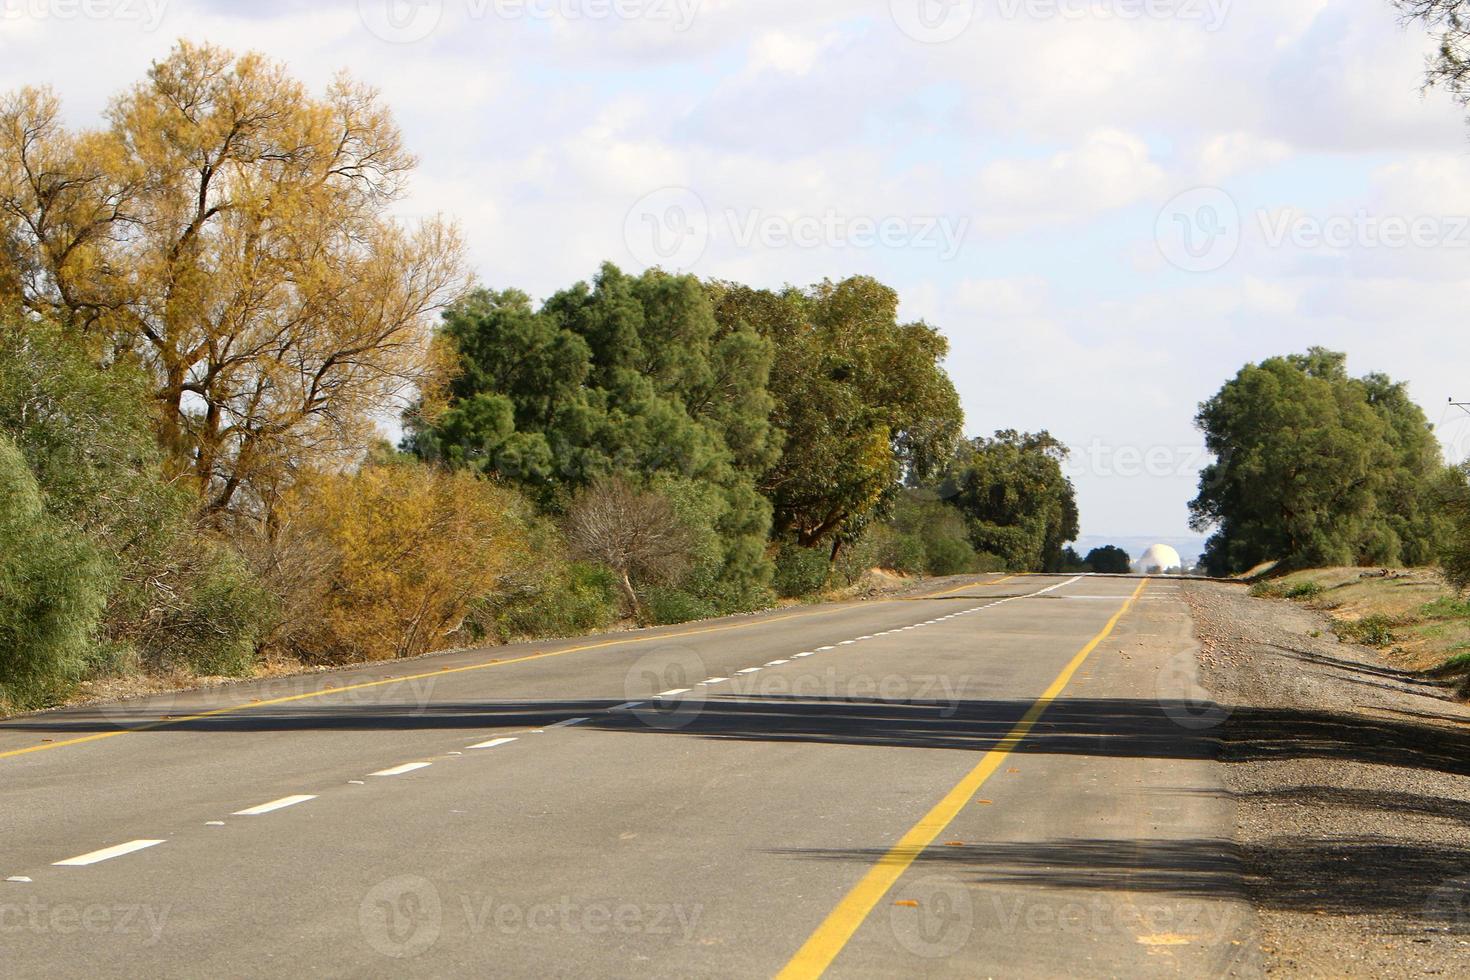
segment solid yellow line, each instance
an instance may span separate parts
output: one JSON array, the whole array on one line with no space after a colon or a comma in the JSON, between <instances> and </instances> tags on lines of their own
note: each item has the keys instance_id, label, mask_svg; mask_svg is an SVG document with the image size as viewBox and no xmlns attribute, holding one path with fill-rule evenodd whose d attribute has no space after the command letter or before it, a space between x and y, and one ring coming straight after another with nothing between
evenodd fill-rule
<instances>
[{"instance_id":1,"label":"solid yellow line","mask_svg":"<svg viewBox=\"0 0 1470 980\"><path fill-rule=\"evenodd\" d=\"M795 619L835 613L847 610L847 605L832 608L788 614L754 622L739 623L670 633L614 639L571 647L566 649L532 654L510 659L497 660L347 685L260 701L233 705L113 731L102 732L0 753L3 759L167 727L250 709L254 709L421 679L511 665L550 657L626 644L636 644L753 627Z\"/></svg>"},{"instance_id":2,"label":"solid yellow line","mask_svg":"<svg viewBox=\"0 0 1470 980\"><path fill-rule=\"evenodd\" d=\"M1024 738L1063 690L1094 649L1108 637L1148 584L1145 578L1100 632L1079 651L1010 732L964 778L892 847L840 901L780 972L777 980L791 980L820 977L880 900L905 871L963 809Z\"/></svg>"}]
</instances>

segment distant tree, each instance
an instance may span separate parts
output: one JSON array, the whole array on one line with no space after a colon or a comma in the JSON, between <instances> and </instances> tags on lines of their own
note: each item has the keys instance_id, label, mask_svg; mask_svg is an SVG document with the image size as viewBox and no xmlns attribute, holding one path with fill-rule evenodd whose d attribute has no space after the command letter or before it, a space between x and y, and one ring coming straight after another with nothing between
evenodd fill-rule
<instances>
[{"instance_id":1,"label":"distant tree","mask_svg":"<svg viewBox=\"0 0 1470 980\"><path fill-rule=\"evenodd\" d=\"M357 453L386 405L438 375L430 340L431 313L459 291L465 277L457 232L436 220L410 230L389 215L415 162L377 93L341 75L315 98L278 63L184 42L151 68L145 81L112 100L103 130L68 132L55 94L30 87L0 98L0 303L54 321L88 344L100 363L137 362L149 375L157 429L172 473L189 475L211 514L265 511L295 469Z\"/></svg>"},{"instance_id":2,"label":"distant tree","mask_svg":"<svg viewBox=\"0 0 1470 980\"><path fill-rule=\"evenodd\" d=\"M693 531L680 521L674 505L665 497L653 491L639 489L623 477L616 476L599 479L577 495L565 515L565 530L572 554L604 563L618 575L632 615L641 623L646 619L639 595L640 587L676 582L692 565L695 542Z\"/></svg>"},{"instance_id":3,"label":"distant tree","mask_svg":"<svg viewBox=\"0 0 1470 980\"><path fill-rule=\"evenodd\" d=\"M885 513L906 478L919 483L936 475L951 456L963 420L957 394L941 364L948 344L937 330L923 322L903 323L898 320L898 294L866 276L836 282L826 281L806 290L790 288L776 293L722 282L709 284L717 319L729 330L748 325L774 346L769 388L776 399L771 419L782 438L780 454L761 476L760 488L773 503L775 531L807 546L855 540L871 520Z\"/></svg>"},{"instance_id":4,"label":"distant tree","mask_svg":"<svg viewBox=\"0 0 1470 980\"><path fill-rule=\"evenodd\" d=\"M962 445L939 490L965 515L974 548L1000 557L1013 570L1054 571L1061 570L1065 557L1064 546L1079 534L1079 517L1072 483L1061 469L1069 450L1047 432L1027 433L1006 430L997 432L994 438L975 438Z\"/></svg>"},{"instance_id":5,"label":"distant tree","mask_svg":"<svg viewBox=\"0 0 1470 980\"><path fill-rule=\"evenodd\" d=\"M1058 571L1073 573L1087 572L1093 570L1077 551L1070 545L1063 549L1062 557Z\"/></svg>"},{"instance_id":6,"label":"distant tree","mask_svg":"<svg viewBox=\"0 0 1470 980\"><path fill-rule=\"evenodd\" d=\"M1108 545L1090 550L1085 560L1088 567L1094 572L1110 574L1128 574L1131 570L1131 559L1127 551L1112 545Z\"/></svg>"},{"instance_id":7,"label":"distant tree","mask_svg":"<svg viewBox=\"0 0 1470 980\"><path fill-rule=\"evenodd\" d=\"M1237 573L1269 559L1290 565L1391 564L1423 561L1432 556L1443 527L1430 491L1444 469L1430 425L1400 385L1379 374L1357 379L1348 376L1343 355L1315 347L1307 353L1248 365L1201 407L1196 420L1216 461L1201 473L1199 494L1191 505L1193 528L1213 531L1203 561L1210 574Z\"/></svg>"}]
</instances>

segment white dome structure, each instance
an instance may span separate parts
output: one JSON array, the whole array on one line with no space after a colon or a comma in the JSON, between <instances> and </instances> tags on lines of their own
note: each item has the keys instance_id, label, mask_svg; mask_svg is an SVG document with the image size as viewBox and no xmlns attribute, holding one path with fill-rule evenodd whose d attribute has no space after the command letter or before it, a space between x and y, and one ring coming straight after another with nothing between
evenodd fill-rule
<instances>
[{"instance_id":1,"label":"white dome structure","mask_svg":"<svg viewBox=\"0 0 1470 980\"><path fill-rule=\"evenodd\" d=\"M1164 544L1155 544L1133 563L1134 572L1140 574L1147 574L1153 572L1177 572L1182 570L1183 564L1181 557L1176 549Z\"/></svg>"}]
</instances>

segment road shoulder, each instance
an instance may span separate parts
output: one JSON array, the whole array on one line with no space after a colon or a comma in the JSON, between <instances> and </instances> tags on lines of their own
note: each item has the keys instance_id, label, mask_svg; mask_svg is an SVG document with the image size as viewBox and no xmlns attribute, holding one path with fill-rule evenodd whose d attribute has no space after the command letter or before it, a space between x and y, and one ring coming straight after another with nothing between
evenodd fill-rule
<instances>
[{"instance_id":1,"label":"road shoulder","mask_svg":"<svg viewBox=\"0 0 1470 980\"><path fill-rule=\"evenodd\" d=\"M1199 633L1201 682L1215 701L1228 707L1222 720L1224 780L1237 805L1236 841L1245 870L1248 895L1258 914L1269 972L1291 976L1378 977L1460 973L1470 955L1470 849L1464 842L1470 818L1470 713L1445 686L1385 665L1371 649L1338 641L1320 614L1288 603L1252 598L1242 588L1202 584L1185 589Z\"/></svg>"}]
</instances>

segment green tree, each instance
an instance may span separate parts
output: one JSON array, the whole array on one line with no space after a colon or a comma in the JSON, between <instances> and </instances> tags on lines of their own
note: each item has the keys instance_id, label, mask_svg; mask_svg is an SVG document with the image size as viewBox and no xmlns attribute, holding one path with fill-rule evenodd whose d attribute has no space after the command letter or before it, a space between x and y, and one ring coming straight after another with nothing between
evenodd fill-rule
<instances>
[{"instance_id":1,"label":"green tree","mask_svg":"<svg viewBox=\"0 0 1470 980\"><path fill-rule=\"evenodd\" d=\"M1201 408L1196 419L1216 460L1201 473L1199 495L1191 503L1192 525L1198 530L1214 529L1203 560L1211 574L1233 574L1273 558L1292 566L1401 563L1427 560L1442 527L1428 491L1444 470L1431 429L1421 410L1409 400L1402 386L1379 374L1356 380L1347 374L1344 355L1315 347L1303 355L1273 358L1246 366Z\"/></svg>"},{"instance_id":2,"label":"green tree","mask_svg":"<svg viewBox=\"0 0 1470 980\"><path fill-rule=\"evenodd\" d=\"M1093 572L1109 574L1128 574L1131 570L1131 558L1127 551L1115 546L1109 545L1093 549L1089 552L1084 561L1085 565Z\"/></svg>"},{"instance_id":3,"label":"green tree","mask_svg":"<svg viewBox=\"0 0 1470 980\"><path fill-rule=\"evenodd\" d=\"M1080 529L1074 487L1061 468L1069 453L1065 446L1045 431L1032 434L1003 429L992 438L975 438L963 444L940 489L966 517L974 548L999 556L1011 570L1056 571L1063 567L1066 543L1075 539Z\"/></svg>"},{"instance_id":4,"label":"green tree","mask_svg":"<svg viewBox=\"0 0 1470 980\"><path fill-rule=\"evenodd\" d=\"M442 331L460 362L443 404L424 403L409 414L406 447L423 458L472 467L517 482L546 510L559 514L577 492L602 478L618 476L643 489L655 488L701 513L718 553L692 566L689 586L720 611L751 607L767 599L772 565L765 553L772 513L755 480L775 459L779 447L769 421L773 404L767 389L772 346L747 324L721 324L714 315L709 294L697 279L653 270L631 277L607 263L594 280L557 293L537 310L523 292L478 292L449 310Z\"/></svg>"},{"instance_id":5,"label":"green tree","mask_svg":"<svg viewBox=\"0 0 1470 980\"><path fill-rule=\"evenodd\" d=\"M760 489L773 502L775 531L808 546L854 539L892 504L905 478L918 482L932 478L951 457L963 421L957 395L942 365L948 344L937 330L922 322L900 323L897 292L866 276L825 282L806 290L788 288L777 293L720 281L709 285L717 320L729 330L750 328L772 343L775 356L769 383L776 402L771 418L781 437L781 454L761 476Z\"/></svg>"},{"instance_id":6,"label":"green tree","mask_svg":"<svg viewBox=\"0 0 1470 980\"><path fill-rule=\"evenodd\" d=\"M50 706L65 695L84 672L111 585L107 565L78 532L46 513L42 492L22 453L9 437L0 432L0 573L0 711Z\"/></svg>"}]
</instances>

